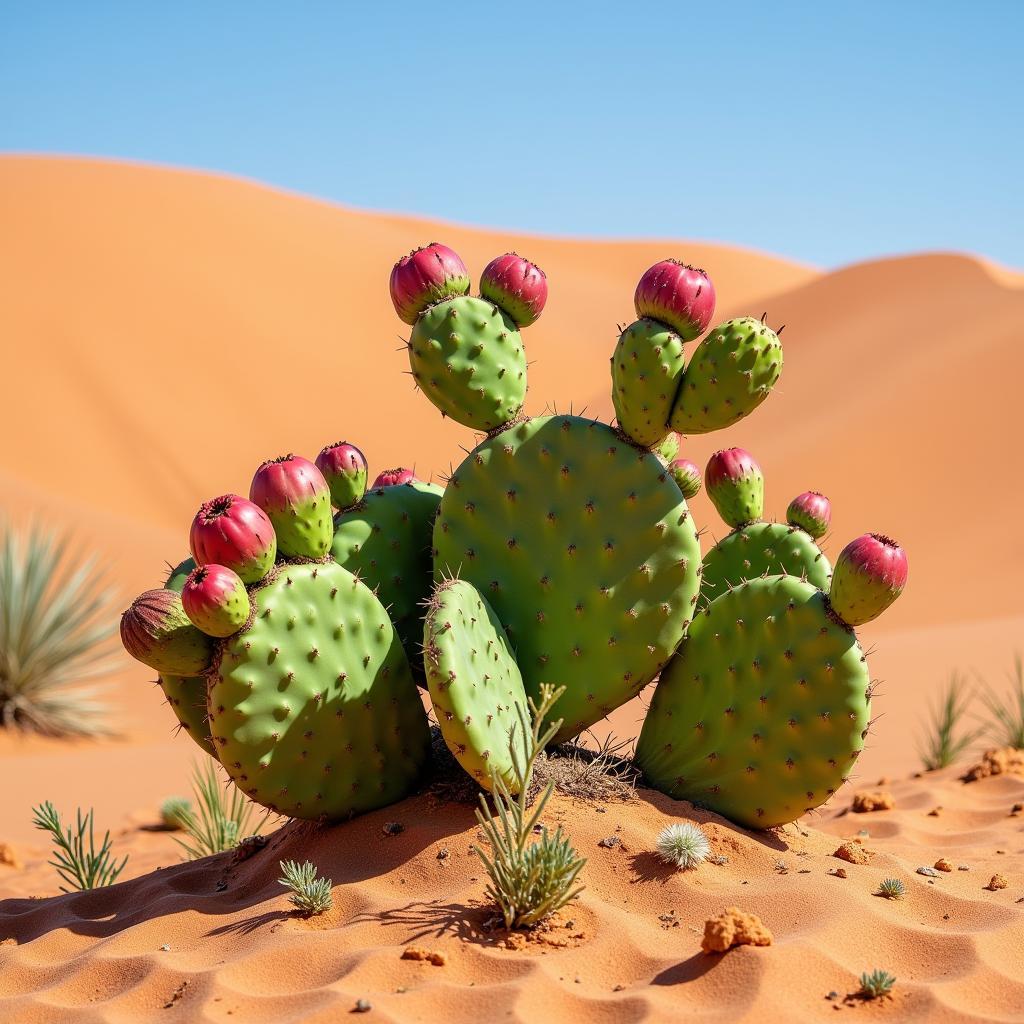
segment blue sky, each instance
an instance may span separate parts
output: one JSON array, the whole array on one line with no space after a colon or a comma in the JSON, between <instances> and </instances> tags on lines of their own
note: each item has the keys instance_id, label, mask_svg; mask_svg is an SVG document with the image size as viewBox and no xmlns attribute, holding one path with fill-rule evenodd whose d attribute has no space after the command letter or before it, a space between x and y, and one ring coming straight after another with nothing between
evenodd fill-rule
<instances>
[{"instance_id":1,"label":"blue sky","mask_svg":"<svg viewBox=\"0 0 1024 1024\"><path fill-rule=\"evenodd\" d=\"M0 2L0 149L119 157L228 172L352 205L551 234L707 239L742 244L825 265L919 249L961 249L1024 267L1024 72L1019 51L1024 32L1024 2L711 3L461 4L265 2Z\"/></svg>"}]
</instances>

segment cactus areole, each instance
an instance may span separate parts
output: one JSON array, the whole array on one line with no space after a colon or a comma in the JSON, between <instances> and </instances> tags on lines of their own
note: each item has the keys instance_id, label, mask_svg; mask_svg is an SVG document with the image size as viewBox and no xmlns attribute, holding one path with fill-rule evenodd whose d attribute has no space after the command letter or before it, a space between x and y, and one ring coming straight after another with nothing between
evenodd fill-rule
<instances>
[{"instance_id":1,"label":"cactus areole","mask_svg":"<svg viewBox=\"0 0 1024 1024\"><path fill-rule=\"evenodd\" d=\"M397 313L406 324L413 325L420 314L430 305L444 299L467 294L470 288L469 273L461 258L447 246L434 242L399 259L392 269L390 281L390 294Z\"/></svg>"},{"instance_id":2,"label":"cactus areole","mask_svg":"<svg viewBox=\"0 0 1024 1024\"><path fill-rule=\"evenodd\" d=\"M705 271L671 259L657 263L646 271L638 283L634 298L635 307L638 317L654 319L669 326L685 341L693 340L704 333L711 321L715 307L715 291L712 283Z\"/></svg>"},{"instance_id":3,"label":"cactus areole","mask_svg":"<svg viewBox=\"0 0 1024 1024\"><path fill-rule=\"evenodd\" d=\"M521 328L531 325L539 318L547 301L548 289L546 275L538 266L514 253L507 253L492 260L483 271L480 281L480 295L498 305Z\"/></svg>"},{"instance_id":4,"label":"cactus areole","mask_svg":"<svg viewBox=\"0 0 1024 1024\"><path fill-rule=\"evenodd\" d=\"M190 531L190 548L197 564L216 563L234 570L246 584L257 582L267 575L274 563L277 552L277 540L273 525L265 512L256 504L237 495L227 494L204 503L195 516Z\"/></svg>"},{"instance_id":5,"label":"cactus areole","mask_svg":"<svg viewBox=\"0 0 1024 1024\"><path fill-rule=\"evenodd\" d=\"M897 542L882 534L866 534L850 542L843 550L835 563L829 597L832 610L850 626L860 625L876 618L902 593L908 579L908 563L906 553Z\"/></svg>"}]
</instances>

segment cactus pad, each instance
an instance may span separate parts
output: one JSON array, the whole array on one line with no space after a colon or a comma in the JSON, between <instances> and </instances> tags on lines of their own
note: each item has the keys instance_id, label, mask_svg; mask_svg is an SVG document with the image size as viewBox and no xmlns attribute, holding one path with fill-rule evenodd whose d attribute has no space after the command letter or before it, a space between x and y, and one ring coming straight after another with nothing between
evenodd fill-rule
<instances>
[{"instance_id":1,"label":"cactus pad","mask_svg":"<svg viewBox=\"0 0 1024 1024\"><path fill-rule=\"evenodd\" d=\"M254 610L251 626L222 643L220 665L211 680L209 699L211 732L222 763L236 784L254 800L280 813L307 819L337 820L396 801L411 790L427 761L429 734L422 706L416 697L406 657L385 609L369 589L340 565L332 564L283 564L270 582L251 592Z\"/></svg>"},{"instance_id":2,"label":"cactus pad","mask_svg":"<svg viewBox=\"0 0 1024 1024\"><path fill-rule=\"evenodd\" d=\"M832 571L829 561L811 537L803 530L786 524L757 522L731 532L708 551L704 559L699 602L702 608L733 586L766 575L787 575L806 578L812 585L827 593L829 589Z\"/></svg>"},{"instance_id":3,"label":"cactus pad","mask_svg":"<svg viewBox=\"0 0 1024 1024\"><path fill-rule=\"evenodd\" d=\"M669 433L669 420L684 366L683 343L681 338L663 324L651 319L641 319L628 326L621 335L612 358L612 396L618 424L627 435L639 444L648 447L657 446Z\"/></svg>"},{"instance_id":4,"label":"cactus pad","mask_svg":"<svg viewBox=\"0 0 1024 1024\"><path fill-rule=\"evenodd\" d=\"M783 357L781 344L775 332L755 318L739 318L727 322L713 329L697 347L686 369L681 387L673 408L670 423L673 430L685 434L699 434L721 429L735 423L753 411L767 396L781 373Z\"/></svg>"},{"instance_id":5,"label":"cactus pad","mask_svg":"<svg viewBox=\"0 0 1024 1024\"><path fill-rule=\"evenodd\" d=\"M421 676L421 656L423 605L432 590L432 530L443 489L437 485L417 481L407 484L376 488L368 492L357 506L335 516L335 532L331 552L333 558L370 587L388 611L402 642L415 676Z\"/></svg>"},{"instance_id":6,"label":"cactus pad","mask_svg":"<svg viewBox=\"0 0 1024 1024\"><path fill-rule=\"evenodd\" d=\"M409 343L410 366L416 383L441 412L462 424L481 431L490 431L511 420L523 406L527 384L525 353L519 333L511 319L493 303L477 297L462 296L432 305L422 313L416 322Z\"/></svg>"},{"instance_id":7,"label":"cactus pad","mask_svg":"<svg viewBox=\"0 0 1024 1024\"><path fill-rule=\"evenodd\" d=\"M449 579L438 585L432 597L423 630L424 661L428 687L440 730L450 751L466 771L484 788L491 789L491 771L501 776L514 794L518 790L510 749L510 731L520 718L515 705L528 708L522 677L502 626L493 610L472 583ZM523 737L516 731L521 763L526 763Z\"/></svg>"},{"instance_id":8,"label":"cactus pad","mask_svg":"<svg viewBox=\"0 0 1024 1024\"><path fill-rule=\"evenodd\" d=\"M434 530L435 578L453 574L474 584L494 609L514 646L527 694L537 699L542 681L568 687L557 708L565 721L555 741L573 736L631 698L658 673L682 638L696 603L700 554L695 528L679 488L655 454L635 449L605 423L559 414L521 422L478 445L449 479Z\"/></svg>"},{"instance_id":9,"label":"cactus pad","mask_svg":"<svg viewBox=\"0 0 1024 1024\"><path fill-rule=\"evenodd\" d=\"M658 683L637 747L636 760L650 784L670 796L699 803L743 825L760 828L786 823L824 802L842 784L863 747L869 720L869 673L855 635L829 614L825 597L816 587L791 577L772 577L743 584L714 601L691 625L688 637Z\"/></svg>"},{"instance_id":10,"label":"cactus pad","mask_svg":"<svg viewBox=\"0 0 1024 1024\"><path fill-rule=\"evenodd\" d=\"M179 721L181 729L188 735L207 753L216 758L217 756L211 737L208 717L207 694L207 677L184 677L160 675L158 682L174 715Z\"/></svg>"}]
</instances>

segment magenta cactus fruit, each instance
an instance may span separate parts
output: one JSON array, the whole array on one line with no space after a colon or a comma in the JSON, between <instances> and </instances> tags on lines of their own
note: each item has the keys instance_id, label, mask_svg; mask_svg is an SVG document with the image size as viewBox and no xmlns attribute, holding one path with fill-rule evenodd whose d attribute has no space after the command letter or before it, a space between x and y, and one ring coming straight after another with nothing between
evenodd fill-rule
<instances>
[{"instance_id":1,"label":"magenta cactus fruit","mask_svg":"<svg viewBox=\"0 0 1024 1024\"><path fill-rule=\"evenodd\" d=\"M481 275L480 284L481 296L499 306L520 329L529 326L539 318L547 301L548 289L546 275L537 265L511 251L496 258L489 263Z\"/></svg>"},{"instance_id":2,"label":"magenta cactus fruit","mask_svg":"<svg viewBox=\"0 0 1024 1024\"><path fill-rule=\"evenodd\" d=\"M469 273L461 258L448 246L435 242L399 259L392 269L390 281L390 294L397 313L406 324L414 325L420 313L432 304L445 299L466 294L470 291Z\"/></svg>"},{"instance_id":3,"label":"magenta cactus fruit","mask_svg":"<svg viewBox=\"0 0 1024 1024\"><path fill-rule=\"evenodd\" d=\"M234 571L222 565L208 564L197 567L189 574L181 594L182 605L187 616L196 627L211 637L223 638L231 635L244 626L249 617L251 605L244 583Z\"/></svg>"},{"instance_id":4,"label":"magenta cactus fruit","mask_svg":"<svg viewBox=\"0 0 1024 1024\"><path fill-rule=\"evenodd\" d=\"M211 639L193 625L185 613L180 595L173 590L156 589L142 593L123 614L120 623L120 633L123 646L132 657L160 673L178 676L197 676L209 670L213 656L213 645Z\"/></svg>"},{"instance_id":5,"label":"magenta cactus fruit","mask_svg":"<svg viewBox=\"0 0 1024 1024\"><path fill-rule=\"evenodd\" d=\"M383 471L377 476L372 485L371 489L375 490L383 487L396 486L416 482L416 478L412 470L405 468L397 467L399 468L390 469Z\"/></svg>"},{"instance_id":6,"label":"magenta cactus fruit","mask_svg":"<svg viewBox=\"0 0 1024 1024\"><path fill-rule=\"evenodd\" d=\"M687 500L692 499L701 490L701 473L699 467L689 459L679 458L672 461L669 466L669 471Z\"/></svg>"},{"instance_id":7,"label":"magenta cactus fruit","mask_svg":"<svg viewBox=\"0 0 1024 1024\"><path fill-rule=\"evenodd\" d=\"M763 512L764 480L760 467L750 453L740 447L715 452L708 463L705 472L705 483L708 494L724 521L733 528L738 528L746 524L761 519Z\"/></svg>"},{"instance_id":8,"label":"magenta cactus fruit","mask_svg":"<svg viewBox=\"0 0 1024 1024\"><path fill-rule=\"evenodd\" d=\"M707 329L715 310L715 291L712 283L705 271L669 258L656 264L644 273L637 286L634 298L635 307L638 317L653 319L670 326L685 342L697 338Z\"/></svg>"},{"instance_id":9,"label":"magenta cactus fruit","mask_svg":"<svg viewBox=\"0 0 1024 1024\"><path fill-rule=\"evenodd\" d=\"M827 532L831 519L831 507L829 499L824 495L816 491L806 491L794 498L787 510L787 521L790 525L802 529L814 539L819 539Z\"/></svg>"},{"instance_id":10,"label":"magenta cactus fruit","mask_svg":"<svg viewBox=\"0 0 1024 1024\"><path fill-rule=\"evenodd\" d=\"M368 472L367 460L361 450L348 442L337 442L324 448L316 458L315 463L329 486L333 505L340 511L353 507L361 501L366 491Z\"/></svg>"},{"instance_id":11,"label":"magenta cactus fruit","mask_svg":"<svg viewBox=\"0 0 1024 1024\"><path fill-rule=\"evenodd\" d=\"M865 534L849 543L840 554L834 566L829 598L832 609L847 625L854 627L870 621L879 616L903 592L908 576L908 561L904 549L895 541L882 534Z\"/></svg>"},{"instance_id":12,"label":"magenta cactus fruit","mask_svg":"<svg viewBox=\"0 0 1024 1024\"><path fill-rule=\"evenodd\" d=\"M246 584L255 583L264 578L274 565L277 552L277 539L273 525L264 511L256 504L238 495L226 494L204 503L195 516L190 531L190 549L197 564L218 564L233 569Z\"/></svg>"},{"instance_id":13,"label":"magenta cactus fruit","mask_svg":"<svg viewBox=\"0 0 1024 1024\"><path fill-rule=\"evenodd\" d=\"M289 454L263 462L257 470L250 486L250 499L266 513L274 527L280 552L290 558L322 559L329 552L333 536L330 489L321 471L310 461L300 456Z\"/></svg>"}]
</instances>

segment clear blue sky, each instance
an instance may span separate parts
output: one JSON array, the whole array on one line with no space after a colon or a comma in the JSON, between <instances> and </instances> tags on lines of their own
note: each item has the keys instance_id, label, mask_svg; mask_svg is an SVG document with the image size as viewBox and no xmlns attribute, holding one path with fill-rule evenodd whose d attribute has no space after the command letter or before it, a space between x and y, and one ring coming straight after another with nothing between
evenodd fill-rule
<instances>
[{"instance_id":1,"label":"clear blue sky","mask_svg":"<svg viewBox=\"0 0 1024 1024\"><path fill-rule=\"evenodd\" d=\"M918 249L963 249L1024 267L1024 1L936 2L569 3L239 2L0 2L0 149L129 158L233 173L348 204L552 234L699 238L743 244L824 265Z\"/></svg>"}]
</instances>

